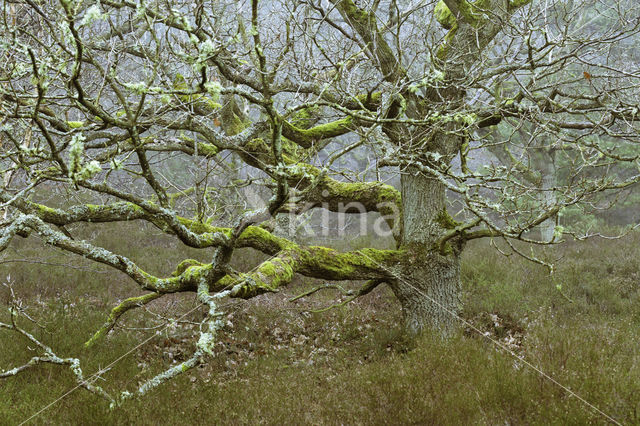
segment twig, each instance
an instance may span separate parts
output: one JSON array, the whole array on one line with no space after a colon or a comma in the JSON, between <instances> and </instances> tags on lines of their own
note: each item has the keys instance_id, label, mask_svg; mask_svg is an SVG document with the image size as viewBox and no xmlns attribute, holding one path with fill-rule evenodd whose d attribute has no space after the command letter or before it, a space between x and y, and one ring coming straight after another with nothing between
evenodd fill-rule
<instances>
[{"instance_id":1,"label":"twig","mask_svg":"<svg viewBox=\"0 0 640 426\"><path fill-rule=\"evenodd\" d=\"M97 332L85 343L85 347L91 347L102 337L111 330L112 330L121 316L129 310L144 306L152 301L157 299L163 295L162 293L149 293L145 295L126 299L120 304L113 308L107 320Z\"/></svg>"}]
</instances>

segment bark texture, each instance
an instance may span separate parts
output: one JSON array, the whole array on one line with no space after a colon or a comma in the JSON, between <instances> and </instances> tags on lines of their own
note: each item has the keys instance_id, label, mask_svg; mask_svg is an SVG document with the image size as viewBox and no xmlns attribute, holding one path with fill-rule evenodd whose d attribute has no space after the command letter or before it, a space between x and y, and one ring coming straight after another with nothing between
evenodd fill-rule
<instances>
[{"instance_id":1,"label":"bark texture","mask_svg":"<svg viewBox=\"0 0 640 426\"><path fill-rule=\"evenodd\" d=\"M437 330L445 334L451 333L456 323L455 317L460 307L460 266L458 254L441 255L436 251L418 251L409 254L400 267L401 277L392 284L393 291L402 305L406 331L412 335L416 335L427 329Z\"/></svg>"},{"instance_id":2,"label":"bark texture","mask_svg":"<svg viewBox=\"0 0 640 426\"><path fill-rule=\"evenodd\" d=\"M392 288L402 306L406 330L415 336L425 329L436 329L446 334L452 330L456 322L455 315L460 309L460 267L459 254L461 248L448 245L443 254L436 244L450 225L452 221L446 212L445 187L435 179L420 174L410 167L402 177L402 195L404 214L404 233L403 244L407 254L398 265L397 275L399 278L392 283Z\"/></svg>"}]
</instances>

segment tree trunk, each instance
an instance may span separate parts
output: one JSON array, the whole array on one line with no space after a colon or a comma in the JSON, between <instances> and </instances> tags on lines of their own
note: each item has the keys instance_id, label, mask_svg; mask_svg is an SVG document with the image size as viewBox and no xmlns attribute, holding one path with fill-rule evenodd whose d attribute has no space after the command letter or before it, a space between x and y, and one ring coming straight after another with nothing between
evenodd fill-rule
<instances>
[{"instance_id":1,"label":"tree trunk","mask_svg":"<svg viewBox=\"0 0 640 426\"><path fill-rule=\"evenodd\" d=\"M413 336L428 328L436 329L446 334L450 332L457 321L455 317L460 307L460 264L459 255L462 248L448 245L443 252L435 245L450 226L452 221L446 212L445 187L438 181L417 173L416 169L408 168L401 178L401 185L404 217L403 244L408 254L402 263L398 265L398 280L392 284L392 289L402 305L406 330Z\"/></svg>"},{"instance_id":2,"label":"tree trunk","mask_svg":"<svg viewBox=\"0 0 640 426\"><path fill-rule=\"evenodd\" d=\"M545 209L550 209L557 203L556 194L553 188L557 186L557 173L555 165L555 156L554 152L549 152L543 151L540 155L541 159L540 164L540 171L542 175L541 190L542 190L541 201ZM540 226L541 240L549 242L553 239L556 225L556 218L552 217L543 222Z\"/></svg>"}]
</instances>

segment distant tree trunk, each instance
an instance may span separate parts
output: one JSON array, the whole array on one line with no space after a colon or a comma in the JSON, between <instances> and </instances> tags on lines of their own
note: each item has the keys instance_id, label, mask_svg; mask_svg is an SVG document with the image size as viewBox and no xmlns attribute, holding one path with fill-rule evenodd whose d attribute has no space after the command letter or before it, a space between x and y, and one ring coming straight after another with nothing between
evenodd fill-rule
<instances>
[{"instance_id":1,"label":"distant tree trunk","mask_svg":"<svg viewBox=\"0 0 640 426\"><path fill-rule=\"evenodd\" d=\"M550 190L557 186L557 180L555 162L555 156L554 152L541 151L538 160L539 162L538 167L541 173L541 201L546 208L550 208L555 205L557 201L556 196L556 191ZM556 225L556 218L552 217L543 222L539 227L542 241L550 241L553 239Z\"/></svg>"},{"instance_id":2,"label":"distant tree trunk","mask_svg":"<svg viewBox=\"0 0 640 426\"><path fill-rule=\"evenodd\" d=\"M556 201L554 192L545 190L552 187L555 183L555 173L547 176L543 176L542 182L543 186L543 202L548 205L554 205ZM552 240L554 236L556 224L556 219L557 218L553 217L546 220L539 226L541 234L541 240L548 242Z\"/></svg>"},{"instance_id":3,"label":"distant tree trunk","mask_svg":"<svg viewBox=\"0 0 640 426\"><path fill-rule=\"evenodd\" d=\"M447 245L443 254L435 245L446 230L447 222L451 220L446 212L445 193L445 186L436 180L418 173L414 168L408 168L401 178L401 185L404 215L403 246L407 251L407 255L403 262L398 266L400 278L392 284L392 289L402 305L406 330L414 335L427 328L440 330L446 334L452 329L456 321L452 313L457 313L460 307L460 260L459 256L461 248Z\"/></svg>"}]
</instances>

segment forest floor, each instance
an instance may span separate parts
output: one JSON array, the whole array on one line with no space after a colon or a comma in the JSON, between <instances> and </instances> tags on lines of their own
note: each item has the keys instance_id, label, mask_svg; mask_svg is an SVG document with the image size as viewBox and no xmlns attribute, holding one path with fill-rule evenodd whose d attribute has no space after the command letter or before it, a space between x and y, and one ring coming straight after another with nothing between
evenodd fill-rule
<instances>
[{"instance_id":1,"label":"forest floor","mask_svg":"<svg viewBox=\"0 0 640 426\"><path fill-rule=\"evenodd\" d=\"M247 301L231 301L223 307L229 315L218 340L215 358L144 396L109 412L107 402L79 388L31 420L30 424L464 424L607 424L605 417L525 364L523 358L622 424L640 424L640 233L621 239L566 243L539 253L557 264L553 276L547 269L516 256L504 257L484 241L470 245L463 258L463 317L474 326L462 324L458 333L447 339L427 334L418 341L407 341L402 332L400 307L386 286L346 306L319 313L309 312L340 300L340 295L330 289L294 303L288 299L320 283L299 276L286 290ZM143 293L124 275L43 246L34 238L16 242L0 260L0 284L9 282L35 324L23 317L19 323L62 356L78 356L87 376L129 352L102 376L99 384L113 394L131 390L159 372L187 358L194 350L197 325L205 310L196 306L194 294L172 295L151 303L147 309L126 314L119 327L89 350L82 345L104 322L110 309L121 299ZM40 366L0 382L0 425L20 424L75 386L74 377L65 366ZM170 274L179 260L208 254L176 247L172 242L150 231L128 242L133 230L124 225L100 232L97 227L82 236L131 257L154 274ZM25 340L0 330L0 371L20 365L36 354ZM246 252L241 267L251 267L260 257ZM0 305L8 305L9 291L0 285ZM176 324L166 321L195 310ZM0 309L0 321L8 322L7 308ZM488 337L512 350L499 349Z\"/></svg>"}]
</instances>

